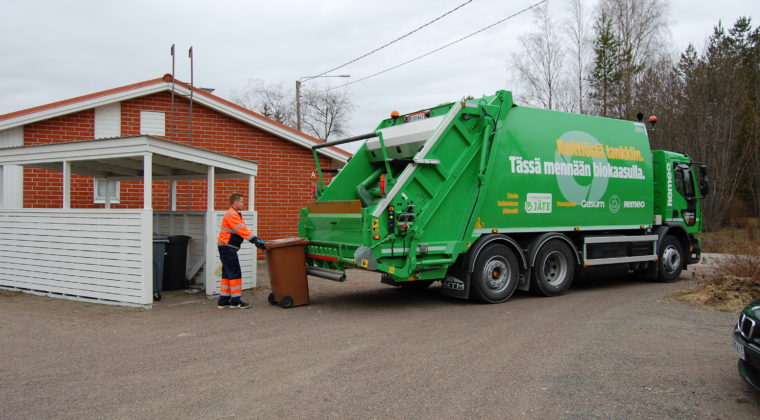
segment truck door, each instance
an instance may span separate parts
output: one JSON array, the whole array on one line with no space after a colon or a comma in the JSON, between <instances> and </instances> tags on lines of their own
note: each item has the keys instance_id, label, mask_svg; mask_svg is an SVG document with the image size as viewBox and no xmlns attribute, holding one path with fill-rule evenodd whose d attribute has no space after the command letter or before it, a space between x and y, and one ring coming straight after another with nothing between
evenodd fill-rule
<instances>
[{"instance_id":1,"label":"truck door","mask_svg":"<svg viewBox=\"0 0 760 420\"><path fill-rule=\"evenodd\" d=\"M687 226L695 226L697 222L698 206L698 197L696 192L695 177L692 172L692 165L684 162L674 162L673 166L674 174L674 181L676 189L684 200L674 200L674 212L673 216L680 219Z\"/></svg>"}]
</instances>

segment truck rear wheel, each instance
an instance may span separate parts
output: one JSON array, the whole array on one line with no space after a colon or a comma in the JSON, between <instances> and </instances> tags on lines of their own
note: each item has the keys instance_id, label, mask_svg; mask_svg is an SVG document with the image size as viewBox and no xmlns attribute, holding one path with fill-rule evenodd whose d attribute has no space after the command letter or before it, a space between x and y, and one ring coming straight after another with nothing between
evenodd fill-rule
<instances>
[{"instance_id":1,"label":"truck rear wheel","mask_svg":"<svg viewBox=\"0 0 760 420\"><path fill-rule=\"evenodd\" d=\"M506 246L499 244L493 244L483 249L477 257L472 275L470 297L474 300L489 303L497 303L506 301L511 297L517 287L519 267L517 259L513 251Z\"/></svg>"},{"instance_id":2,"label":"truck rear wheel","mask_svg":"<svg viewBox=\"0 0 760 420\"><path fill-rule=\"evenodd\" d=\"M685 260L681 243L676 237L668 235L663 241L660 251L658 263L658 280L665 282L674 282L680 275L684 265Z\"/></svg>"},{"instance_id":3,"label":"truck rear wheel","mask_svg":"<svg viewBox=\"0 0 760 420\"><path fill-rule=\"evenodd\" d=\"M535 293L545 296L556 296L564 294L569 288L573 280L575 267L572 251L567 245L557 240L550 240L542 246L537 255L531 276L531 290Z\"/></svg>"}]
</instances>

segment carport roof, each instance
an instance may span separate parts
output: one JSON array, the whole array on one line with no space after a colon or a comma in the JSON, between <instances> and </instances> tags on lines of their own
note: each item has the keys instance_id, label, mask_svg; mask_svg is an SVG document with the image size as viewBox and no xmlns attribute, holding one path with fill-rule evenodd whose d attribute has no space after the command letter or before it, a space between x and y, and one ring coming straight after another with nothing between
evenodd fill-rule
<instances>
[{"instance_id":1,"label":"carport roof","mask_svg":"<svg viewBox=\"0 0 760 420\"><path fill-rule=\"evenodd\" d=\"M69 161L71 166L71 173L113 180L142 180L144 175L143 166L143 157L152 154L152 180L206 179L208 175L208 167L214 167L214 178L245 178L257 175L258 163L151 136L136 136L28 146L0 149L0 165L16 165L58 171L64 170L60 162Z\"/></svg>"}]
</instances>

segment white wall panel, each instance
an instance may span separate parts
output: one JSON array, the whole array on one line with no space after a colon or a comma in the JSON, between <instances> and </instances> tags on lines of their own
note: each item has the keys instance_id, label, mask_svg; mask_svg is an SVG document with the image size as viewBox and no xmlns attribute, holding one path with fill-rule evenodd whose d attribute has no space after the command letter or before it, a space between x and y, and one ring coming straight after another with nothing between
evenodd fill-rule
<instances>
[{"instance_id":1,"label":"white wall panel","mask_svg":"<svg viewBox=\"0 0 760 420\"><path fill-rule=\"evenodd\" d=\"M25 209L0 211L0 286L34 292L42 292L55 296L102 300L111 303L148 305L152 303L152 277L146 276L145 266L153 263L144 257L151 254L151 250L142 249L151 243L144 240L145 210L85 210Z\"/></svg>"},{"instance_id":2,"label":"white wall panel","mask_svg":"<svg viewBox=\"0 0 760 420\"><path fill-rule=\"evenodd\" d=\"M95 139L104 138L121 137L121 104L118 102L94 108L95 109L94 132Z\"/></svg>"},{"instance_id":3,"label":"white wall panel","mask_svg":"<svg viewBox=\"0 0 760 420\"><path fill-rule=\"evenodd\" d=\"M0 208L19 208L23 207L23 167L15 165L5 165L0 171ZM23 137L24 135L23 126L0 131L0 149L3 148L23 146Z\"/></svg>"},{"instance_id":4,"label":"white wall panel","mask_svg":"<svg viewBox=\"0 0 760 420\"><path fill-rule=\"evenodd\" d=\"M140 134L146 135L165 136L165 113L152 111L140 111Z\"/></svg>"}]
</instances>

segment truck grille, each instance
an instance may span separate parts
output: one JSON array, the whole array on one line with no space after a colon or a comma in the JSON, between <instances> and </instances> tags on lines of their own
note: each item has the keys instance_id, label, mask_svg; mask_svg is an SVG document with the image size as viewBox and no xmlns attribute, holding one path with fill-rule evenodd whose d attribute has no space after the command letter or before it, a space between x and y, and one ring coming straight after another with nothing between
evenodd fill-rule
<instances>
[{"instance_id":1,"label":"truck grille","mask_svg":"<svg viewBox=\"0 0 760 420\"><path fill-rule=\"evenodd\" d=\"M738 320L737 327L740 331L743 337L748 340L754 339L758 335L756 329L756 321L751 318L747 317L745 314L741 314Z\"/></svg>"}]
</instances>

